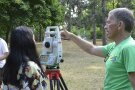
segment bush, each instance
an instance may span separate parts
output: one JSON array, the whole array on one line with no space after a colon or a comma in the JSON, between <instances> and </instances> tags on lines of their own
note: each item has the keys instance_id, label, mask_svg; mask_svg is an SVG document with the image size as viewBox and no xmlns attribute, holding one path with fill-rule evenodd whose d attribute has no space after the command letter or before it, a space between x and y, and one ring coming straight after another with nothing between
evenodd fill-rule
<instances>
[{"instance_id":1,"label":"bush","mask_svg":"<svg viewBox=\"0 0 135 90\"><path fill-rule=\"evenodd\" d=\"M80 36L80 37L88 39L92 39L93 37L93 30L92 29L86 30L83 28L78 29L76 26L73 26L71 30L71 32L75 34L76 35ZM96 38L98 39L101 39L102 37L102 32L99 27L96 27L96 36L97 34Z\"/></svg>"},{"instance_id":2,"label":"bush","mask_svg":"<svg viewBox=\"0 0 135 90\"><path fill-rule=\"evenodd\" d=\"M102 37L102 32L99 27L96 27L96 37L97 39L101 39ZM93 39L93 30L89 30L91 31L91 39Z\"/></svg>"},{"instance_id":3,"label":"bush","mask_svg":"<svg viewBox=\"0 0 135 90\"><path fill-rule=\"evenodd\" d=\"M73 32L74 34L79 36L83 38L90 39L91 38L91 34L90 30L86 30L83 28L78 29L76 26L73 26L71 30L72 34Z\"/></svg>"}]
</instances>

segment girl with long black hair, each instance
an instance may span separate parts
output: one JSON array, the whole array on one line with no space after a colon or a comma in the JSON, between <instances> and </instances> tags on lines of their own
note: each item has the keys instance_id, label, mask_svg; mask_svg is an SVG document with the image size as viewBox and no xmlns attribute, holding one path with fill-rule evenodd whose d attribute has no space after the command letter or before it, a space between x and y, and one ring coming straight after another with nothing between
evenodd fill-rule
<instances>
[{"instance_id":1,"label":"girl with long black hair","mask_svg":"<svg viewBox=\"0 0 135 90\"><path fill-rule=\"evenodd\" d=\"M38 54L36 48L34 37L33 33L31 28L24 26L20 26L16 28L11 32L10 43L10 48L9 57L8 55L6 63L4 67L3 82L4 90L46 90L46 84L44 72L41 66Z\"/></svg>"}]
</instances>

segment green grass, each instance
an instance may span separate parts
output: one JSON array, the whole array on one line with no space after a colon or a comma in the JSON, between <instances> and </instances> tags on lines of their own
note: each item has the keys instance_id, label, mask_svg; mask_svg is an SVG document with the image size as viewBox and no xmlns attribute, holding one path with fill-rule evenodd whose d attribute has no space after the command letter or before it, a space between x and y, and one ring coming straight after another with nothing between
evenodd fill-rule
<instances>
[{"instance_id":1,"label":"green grass","mask_svg":"<svg viewBox=\"0 0 135 90\"><path fill-rule=\"evenodd\" d=\"M75 44L71 41L62 41L63 47L63 56L64 62L60 64L60 70L62 75L69 90L102 90L103 85L104 75L105 70L104 67L104 63L103 58L97 57L86 53L82 50ZM38 44L38 50L40 53L41 49L41 44ZM49 88L49 83L48 86Z\"/></svg>"}]
</instances>

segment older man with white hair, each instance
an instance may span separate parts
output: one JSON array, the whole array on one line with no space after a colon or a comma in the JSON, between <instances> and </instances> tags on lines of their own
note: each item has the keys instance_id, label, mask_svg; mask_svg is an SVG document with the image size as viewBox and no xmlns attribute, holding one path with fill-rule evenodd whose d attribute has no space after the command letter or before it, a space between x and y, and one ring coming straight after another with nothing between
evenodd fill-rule
<instances>
[{"instance_id":1,"label":"older man with white hair","mask_svg":"<svg viewBox=\"0 0 135 90\"><path fill-rule=\"evenodd\" d=\"M135 90L135 42L131 35L134 25L134 16L132 11L126 8L118 8L114 9L109 12L105 27L104 27L106 31L108 38L114 41L109 44L104 46L97 46L85 40L79 38L75 35L65 30L66 31L61 32L61 35L64 37L62 38L70 39L78 45L82 49L90 54L102 57L106 58L105 59L106 70L105 77L104 86L104 90Z\"/></svg>"}]
</instances>

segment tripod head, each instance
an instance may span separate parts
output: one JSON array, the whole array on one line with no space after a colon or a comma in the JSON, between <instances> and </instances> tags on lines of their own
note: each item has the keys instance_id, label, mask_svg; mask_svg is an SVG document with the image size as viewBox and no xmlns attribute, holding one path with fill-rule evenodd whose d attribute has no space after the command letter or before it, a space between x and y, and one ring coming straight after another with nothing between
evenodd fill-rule
<instances>
[{"instance_id":1,"label":"tripod head","mask_svg":"<svg viewBox=\"0 0 135 90\"><path fill-rule=\"evenodd\" d=\"M41 54L40 55L41 64L47 65L45 66L48 68L59 68L59 63L62 62L63 62L62 55L62 45L60 31L58 26L49 26L46 28L45 35L42 47L43 47L42 50Z\"/></svg>"}]
</instances>

